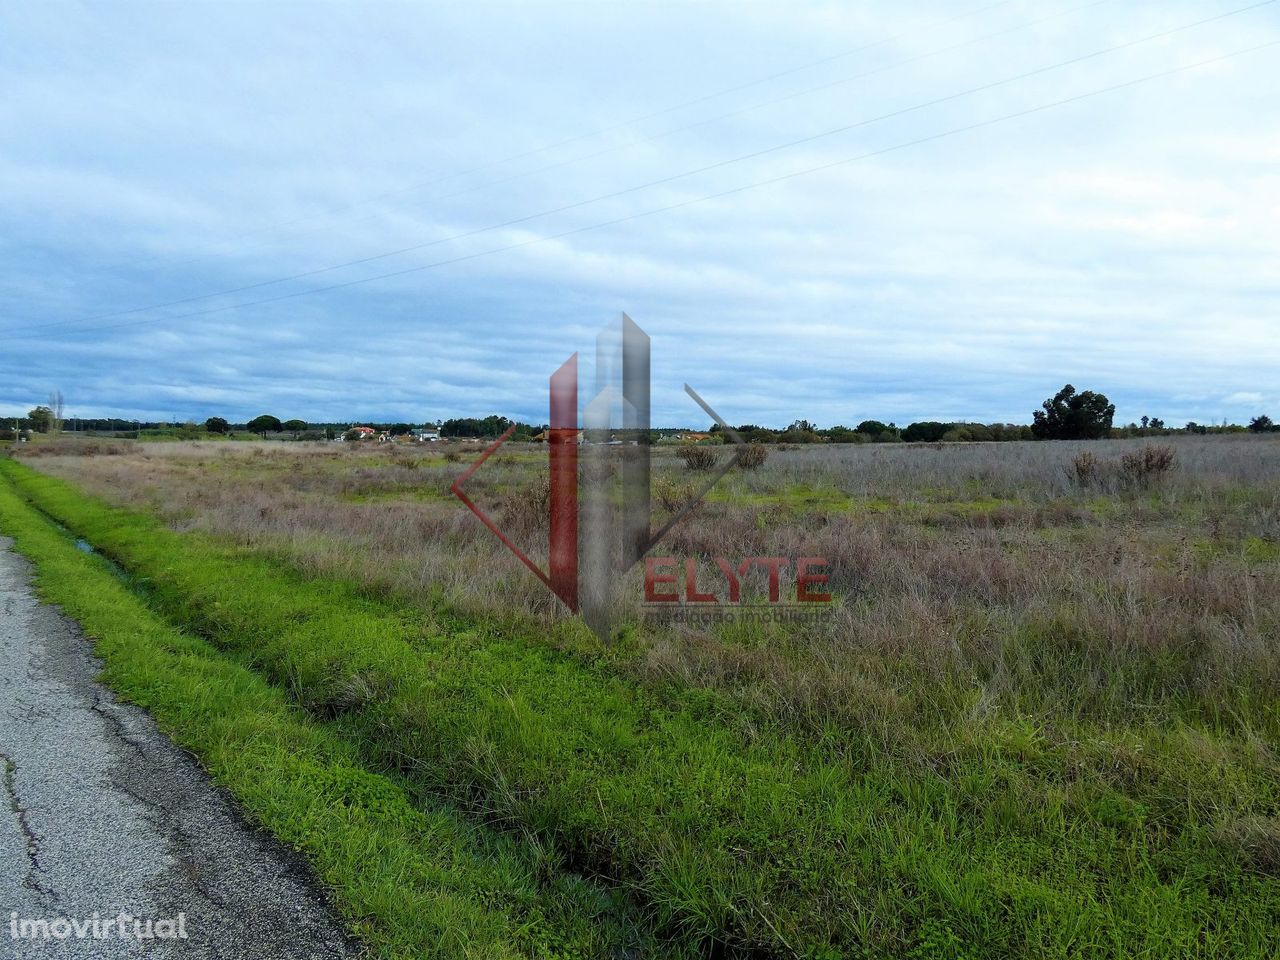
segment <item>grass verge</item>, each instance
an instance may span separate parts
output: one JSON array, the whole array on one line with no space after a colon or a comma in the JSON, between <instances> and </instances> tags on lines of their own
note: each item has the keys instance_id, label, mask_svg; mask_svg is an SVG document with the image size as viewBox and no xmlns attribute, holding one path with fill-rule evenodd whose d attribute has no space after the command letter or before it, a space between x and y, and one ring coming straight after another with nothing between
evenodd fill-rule
<instances>
[{"instance_id":1,"label":"grass verge","mask_svg":"<svg viewBox=\"0 0 1280 960\"><path fill-rule=\"evenodd\" d=\"M27 497L142 578L166 615L242 655L314 714L331 718L366 766L397 766L416 786L633 887L688 939L784 956L1268 957L1280 908L1279 857L1272 858L1279 804L1274 750L1264 738L1229 740L1211 730L1176 724L1137 729L1051 728L1031 717L1009 716L974 702L959 728L938 736L939 749L909 764L871 736L843 729L815 742L736 723L730 707L710 691L687 690L664 700L604 670L549 650L535 638L432 622L422 610L379 605L348 584L300 576L270 561L207 538L173 534L148 517L105 507L61 483L6 462L0 468Z\"/></svg>"},{"instance_id":2,"label":"grass verge","mask_svg":"<svg viewBox=\"0 0 1280 960\"><path fill-rule=\"evenodd\" d=\"M367 770L343 736L312 719L260 676L205 641L175 628L147 607L102 558L81 552L55 527L17 497L8 483L0 483L0 529L34 565L38 592L81 624L104 664L102 679L125 700L146 708L170 737L197 755L216 783L230 791L250 818L307 856L353 933L378 957L503 958L582 958L653 953L654 945L642 939L643 926L618 896L586 882L549 870L545 857L512 838L488 833L442 805L425 808L405 782ZM662 953L680 954L663 944Z\"/></svg>"}]
</instances>

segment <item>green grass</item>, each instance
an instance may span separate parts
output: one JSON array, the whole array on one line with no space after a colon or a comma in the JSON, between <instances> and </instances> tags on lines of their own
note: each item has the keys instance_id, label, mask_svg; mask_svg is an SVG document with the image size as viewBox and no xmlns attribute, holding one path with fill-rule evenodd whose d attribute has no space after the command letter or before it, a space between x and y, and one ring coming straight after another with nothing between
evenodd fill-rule
<instances>
[{"instance_id":1,"label":"green grass","mask_svg":"<svg viewBox=\"0 0 1280 960\"><path fill-rule=\"evenodd\" d=\"M213 433L200 428L156 428L137 431L134 438L142 442L158 443L200 441L204 442L239 441L260 441L262 437L254 433L243 431L233 431L225 434ZM126 432L123 437L129 438Z\"/></svg>"},{"instance_id":2,"label":"green grass","mask_svg":"<svg viewBox=\"0 0 1280 960\"><path fill-rule=\"evenodd\" d=\"M771 507L779 508L787 519L800 518L818 511L825 513L895 514L910 519L925 520L945 513L964 514L987 512L1003 507L1020 506L1020 501L967 493L961 498L944 491L925 491L893 498L854 496L833 487L814 487L804 484L796 484L781 489L759 490L751 488L752 478L727 480L712 490L706 497L707 502L730 504L758 509Z\"/></svg>"},{"instance_id":3,"label":"green grass","mask_svg":"<svg viewBox=\"0 0 1280 960\"><path fill-rule=\"evenodd\" d=\"M1275 703L1224 705L1224 722L1192 717L1116 727L1082 717L1046 719L985 707L962 682L940 682L931 698L895 716L882 699L868 704L864 726L830 727L811 736L753 721L730 698L706 689L644 687L616 675L606 657L558 653L537 637L453 618L440 609L382 605L350 584L304 577L260 556L201 536L172 534L151 518L105 507L57 481L8 462L0 467L20 492L145 581L152 602L170 618L242 657L317 717L326 717L367 769L399 769L415 788L467 811L471 818L562 854L566 865L611 877L644 899L661 928L679 930L687 943L799 956L1270 957L1280 902L1277 814L1280 809ZM1036 671L1088 653L1065 611L1062 622L1026 642L1006 666L1034 689Z\"/></svg>"},{"instance_id":4,"label":"green grass","mask_svg":"<svg viewBox=\"0 0 1280 960\"><path fill-rule=\"evenodd\" d=\"M341 500L351 503L373 504L402 501L437 502L453 505L458 501L446 490L440 490L427 487L418 487L411 489L397 489L342 493L338 495Z\"/></svg>"},{"instance_id":5,"label":"green grass","mask_svg":"<svg viewBox=\"0 0 1280 960\"><path fill-rule=\"evenodd\" d=\"M376 956L461 958L600 957L635 951L680 955L677 948L647 940L639 914L617 894L558 871L545 850L481 829L439 803L424 805L402 778L370 772L344 737L289 703L282 691L203 640L175 628L146 607L108 564L75 548L74 543L22 501L7 484L0 484L0 528L34 564L39 593L82 624L104 664L102 679L124 699L147 709L166 733L197 755L216 782L230 791L252 819L307 856L352 930Z\"/></svg>"}]
</instances>

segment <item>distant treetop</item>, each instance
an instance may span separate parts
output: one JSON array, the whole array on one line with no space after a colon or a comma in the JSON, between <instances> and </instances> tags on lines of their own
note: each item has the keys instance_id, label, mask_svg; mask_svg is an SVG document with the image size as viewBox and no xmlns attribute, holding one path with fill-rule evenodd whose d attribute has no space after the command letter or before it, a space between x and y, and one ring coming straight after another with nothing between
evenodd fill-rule
<instances>
[{"instance_id":1,"label":"distant treetop","mask_svg":"<svg viewBox=\"0 0 1280 960\"><path fill-rule=\"evenodd\" d=\"M1101 439L1110 435L1115 412L1115 407L1105 395L1091 391L1077 392L1073 385L1067 384L1053 397L1043 402L1041 410L1034 411L1031 430L1036 439L1066 440Z\"/></svg>"}]
</instances>

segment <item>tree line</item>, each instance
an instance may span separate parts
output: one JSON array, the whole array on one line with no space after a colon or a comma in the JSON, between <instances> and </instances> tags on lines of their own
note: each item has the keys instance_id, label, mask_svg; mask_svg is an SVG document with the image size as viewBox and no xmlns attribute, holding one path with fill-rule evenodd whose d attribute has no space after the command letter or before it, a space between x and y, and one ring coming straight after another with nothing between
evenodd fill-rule
<instances>
[{"instance_id":1,"label":"tree line","mask_svg":"<svg viewBox=\"0 0 1280 960\"><path fill-rule=\"evenodd\" d=\"M1118 427L1114 424L1115 405L1103 394L1066 385L1033 412L1030 424L953 421L917 421L902 427L877 420L864 420L853 426L820 427L802 418L779 430L754 424L739 425L735 430L747 443L895 443L998 442L1028 440L1077 440L1169 435L1178 432L1197 434L1280 431L1280 425L1264 414L1253 417L1247 425L1203 425L1193 421L1180 428L1169 428L1160 417L1142 416L1141 421ZM184 436L250 434L261 436L288 434L297 439L335 439L350 425L333 423L313 424L298 418L283 420L271 414L263 414L242 424L213 415L200 425L190 422L182 425L111 418L75 418L74 425L79 431L113 433L156 431L176 432ZM514 427L513 440L529 440L548 428L495 414L482 418L454 418L439 422L438 429L443 438L495 438ZM0 439L12 439L11 425L22 431L41 433L58 432L63 426L62 395L54 392L48 405L35 406L26 417L14 418L0 428ZM411 423L364 423L380 433L403 436L416 428ZM680 437L692 432L686 428L667 428L651 432L653 442ZM709 440L727 440L718 424L709 428Z\"/></svg>"}]
</instances>

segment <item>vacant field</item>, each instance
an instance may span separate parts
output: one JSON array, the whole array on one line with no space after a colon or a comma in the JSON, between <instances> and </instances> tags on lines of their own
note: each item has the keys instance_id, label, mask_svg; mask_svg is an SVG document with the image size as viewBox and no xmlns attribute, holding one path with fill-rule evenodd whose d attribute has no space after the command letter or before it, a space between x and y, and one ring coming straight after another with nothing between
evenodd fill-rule
<instances>
[{"instance_id":1,"label":"vacant field","mask_svg":"<svg viewBox=\"0 0 1280 960\"><path fill-rule=\"evenodd\" d=\"M554 870L585 874L635 900L646 935L693 947L785 956L1270 956L1280 903L1280 448L1273 438L1216 437L1086 444L892 445L774 449L759 469L733 472L658 550L674 556L821 556L831 561L835 622L800 628L651 628L638 621L639 578L624 595L615 642L601 647L447 492L479 447L395 449L303 444L48 444L23 451L23 461L71 487L13 468L6 473L28 499L136 575L151 606L238 657L339 732L370 769L393 773L475 825L537 845ZM468 489L537 557L545 555L545 450L507 446L475 476ZM655 519L680 508L698 481L669 448L655 448Z\"/></svg>"}]
</instances>

